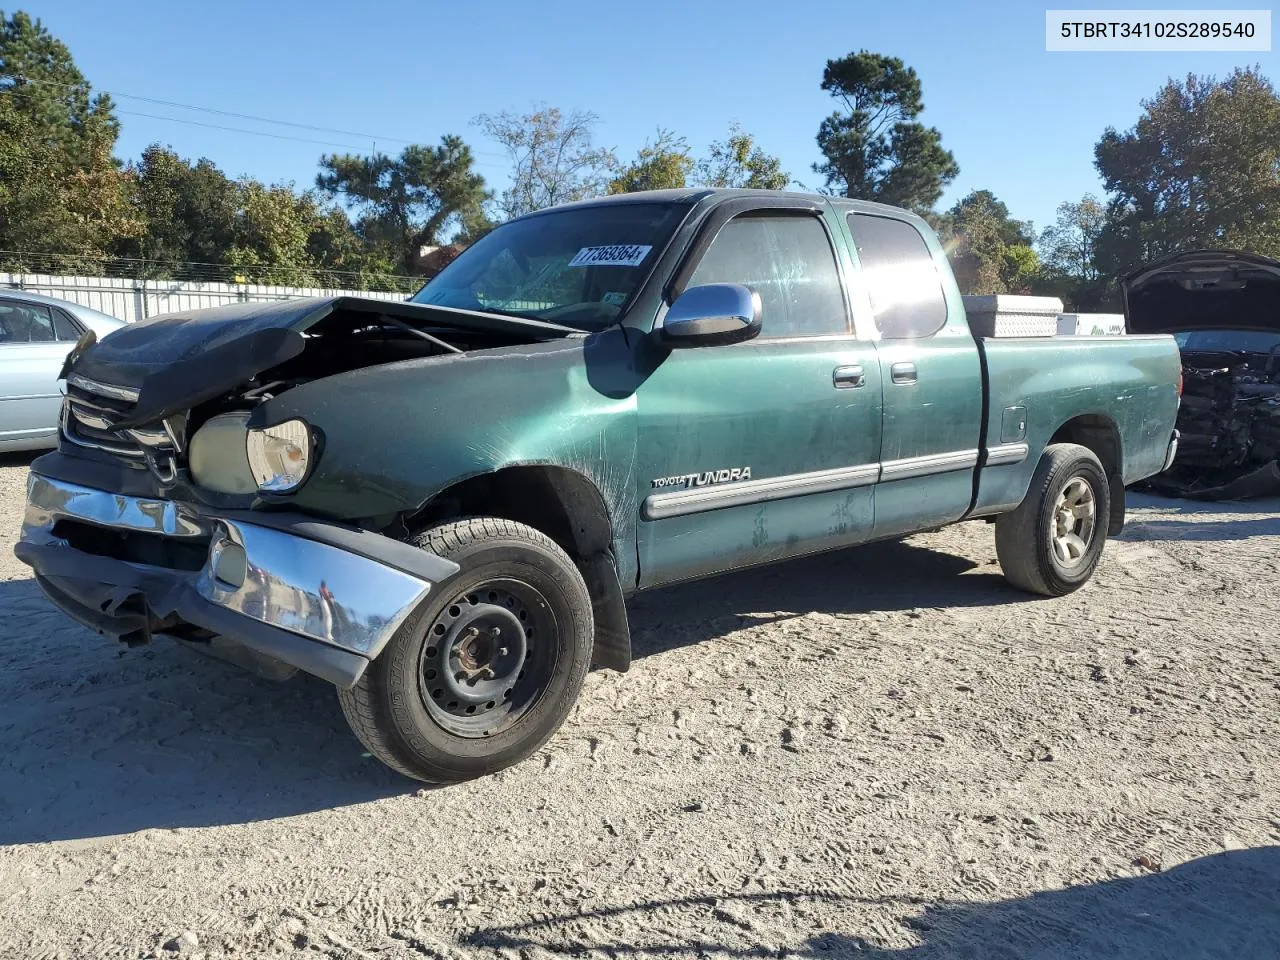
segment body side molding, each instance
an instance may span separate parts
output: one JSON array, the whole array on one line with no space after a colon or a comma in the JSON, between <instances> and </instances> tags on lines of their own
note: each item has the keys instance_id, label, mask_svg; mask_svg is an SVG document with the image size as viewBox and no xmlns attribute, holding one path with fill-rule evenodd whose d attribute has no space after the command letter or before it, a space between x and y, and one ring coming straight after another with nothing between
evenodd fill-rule
<instances>
[{"instance_id":1,"label":"body side molding","mask_svg":"<svg viewBox=\"0 0 1280 960\"><path fill-rule=\"evenodd\" d=\"M974 468L979 462L979 450L973 449L940 454L781 476L652 494L645 499L641 510L644 520L659 520L734 506L740 506L815 493L835 491L871 485L877 483Z\"/></svg>"},{"instance_id":2,"label":"body side molding","mask_svg":"<svg viewBox=\"0 0 1280 960\"><path fill-rule=\"evenodd\" d=\"M1024 461L1029 454L1029 445L1025 443L1006 443L987 447L984 466L992 466L1018 464Z\"/></svg>"}]
</instances>

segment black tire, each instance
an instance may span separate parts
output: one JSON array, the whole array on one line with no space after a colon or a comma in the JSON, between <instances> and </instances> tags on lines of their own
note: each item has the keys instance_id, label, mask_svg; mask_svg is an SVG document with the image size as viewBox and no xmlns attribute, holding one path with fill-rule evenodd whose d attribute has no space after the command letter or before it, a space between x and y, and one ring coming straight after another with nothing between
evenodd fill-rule
<instances>
[{"instance_id":1,"label":"black tire","mask_svg":"<svg viewBox=\"0 0 1280 960\"><path fill-rule=\"evenodd\" d=\"M486 775L521 761L543 745L560 726L576 700L591 661L593 638L592 602L581 574L563 550L541 532L510 520L481 517L454 521L426 530L412 541L418 546L459 563L460 573L439 584L402 626L352 689L338 692L340 703L353 732L372 755L405 776L441 786ZM486 704L485 687L495 690Z\"/></svg>"},{"instance_id":2,"label":"black tire","mask_svg":"<svg viewBox=\"0 0 1280 960\"><path fill-rule=\"evenodd\" d=\"M1042 454L1023 502L1013 511L997 518L995 535L998 558L1007 581L1021 590L1048 596L1061 596L1080 588L1092 577L1100 560L1107 535L1110 513L1110 487L1103 467L1092 451L1075 444L1052 444ZM1072 500L1079 491L1078 480L1087 485L1093 512L1087 542L1080 514L1084 502ZM1076 557L1077 544L1070 542L1070 533L1064 533L1069 509L1075 519L1075 539L1085 545Z\"/></svg>"}]
</instances>

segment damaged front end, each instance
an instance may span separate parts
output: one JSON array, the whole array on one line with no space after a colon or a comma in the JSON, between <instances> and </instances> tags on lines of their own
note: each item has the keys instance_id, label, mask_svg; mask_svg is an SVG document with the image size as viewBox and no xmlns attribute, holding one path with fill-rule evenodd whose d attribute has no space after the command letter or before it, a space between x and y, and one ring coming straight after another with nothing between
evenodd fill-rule
<instances>
[{"instance_id":1,"label":"damaged front end","mask_svg":"<svg viewBox=\"0 0 1280 960\"><path fill-rule=\"evenodd\" d=\"M265 402L293 388L345 372L397 362L427 360L473 351L562 338L579 332L553 323L448 308L346 297L252 303L153 318L130 325L76 357L66 370L67 396L61 423L61 447L81 457L150 472L161 486L181 499L225 495L251 495L259 490L240 447L250 414ZM220 467L210 478L193 477L203 463ZM205 426L208 456L201 456L200 434Z\"/></svg>"},{"instance_id":2,"label":"damaged front end","mask_svg":"<svg viewBox=\"0 0 1280 960\"><path fill-rule=\"evenodd\" d=\"M323 435L292 432L303 421L259 422L269 400L304 384L358 369L409 361L408 366L474 350L559 339L577 332L553 324L439 308L347 297L234 307L152 318L86 348L69 363L59 450L32 463L22 533L14 554L31 567L44 593L73 619L133 646L164 634L210 648L223 638L274 667L301 669L346 688L353 684L427 592L457 572L457 565L370 527L299 511L288 496L323 452ZM325 402L350 402L337 394Z\"/></svg>"},{"instance_id":3,"label":"damaged front end","mask_svg":"<svg viewBox=\"0 0 1280 960\"><path fill-rule=\"evenodd\" d=\"M1154 492L1199 499L1236 499L1280 494L1280 261L1231 251L1197 251L1169 257L1140 271L1123 281L1129 333L1172 333L1180 346L1183 368L1183 393L1177 424L1180 435L1178 453L1170 468L1145 483Z\"/></svg>"}]
</instances>

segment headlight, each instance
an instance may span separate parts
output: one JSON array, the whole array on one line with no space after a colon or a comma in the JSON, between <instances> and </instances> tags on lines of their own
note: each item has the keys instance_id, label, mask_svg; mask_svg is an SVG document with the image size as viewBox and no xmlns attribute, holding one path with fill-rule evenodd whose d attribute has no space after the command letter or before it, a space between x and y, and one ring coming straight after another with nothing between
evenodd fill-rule
<instances>
[{"instance_id":1,"label":"headlight","mask_svg":"<svg viewBox=\"0 0 1280 960\"><path fill-rule=\"evenodd\" d=\"M300 420L291 420L274 426L248 431L246 449L250 469L260 490L271 492L287 492L299 486L306 477L312 454L311 432L307 424Z\"/></svg>"},{"instance_id":2,"label":"headlight","mask_svg":"<svg viewBox=\"0 0 1280 960\"><path fill-rule=\"evenodd\" d=\"M214 416L201 426L189 440L188 463L191 476L199 487L221 493L242 495L256 493L258 485L247 458L246 442L249 411L234 411Z\"/></svg>"}]
</instances>

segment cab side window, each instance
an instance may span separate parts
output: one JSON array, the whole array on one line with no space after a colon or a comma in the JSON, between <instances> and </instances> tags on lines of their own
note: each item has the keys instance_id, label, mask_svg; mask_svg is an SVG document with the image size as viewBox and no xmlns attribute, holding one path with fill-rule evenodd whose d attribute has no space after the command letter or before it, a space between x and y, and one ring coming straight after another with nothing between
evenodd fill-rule
<instances>
[{"instance_id":1,"label":"cab side window","mask_svg":"<svg viewBox=\"0 0 1280 960\"><path fill-rule=\"evenodd\" d=\"M925 338L933 335L945 325L947 317L946 299L936 265L922 235L910 223L886 217L854 213L848 217L860 264L860 275L869 295L874 319L880 334L887 339Z\"/></svg>"},{"instance_id":2,"label":"cab side window","mask_svg":"<svg viewBox=\"0 0 1280 960\"><path fill-rule=\"evenodd\" d=\"M727 222L719 231L688 280L688 287L711 283L740 283L759 293L762 305L762 338L780 338L847 334L849 327L845 301L833 249L821 220L813 215L742 215Z\"/></svg>"}]
</instances>

